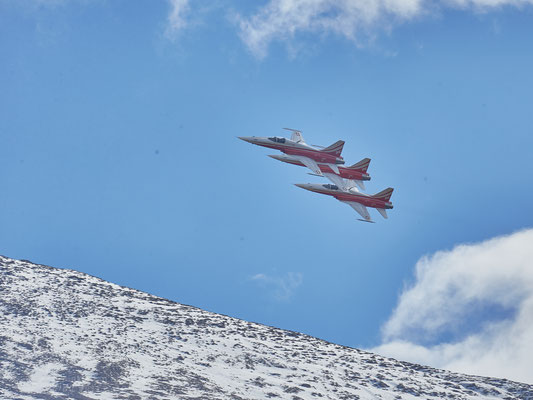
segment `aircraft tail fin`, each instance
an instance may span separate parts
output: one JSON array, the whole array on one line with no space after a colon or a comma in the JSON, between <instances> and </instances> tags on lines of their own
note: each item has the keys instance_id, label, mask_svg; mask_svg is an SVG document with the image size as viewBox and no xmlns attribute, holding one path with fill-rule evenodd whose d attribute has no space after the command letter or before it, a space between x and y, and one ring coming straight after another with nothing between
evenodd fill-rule
<instances>
[{"instance_id":1,"label":"aircraft tail fin","mask_svg":"<svg viewBox=\"0 0 533 400\"><path fill-rule=\"evenodd\" d=\"M387 202L389 201L394 189L389 187L389 188L386 189L376 194L372 195L373 198L376 198Z\"/></svg>"},{"instance_id":2,"label":"aircraft tail fin","mask_svg":"<svg viewBox=\"0 0 533 400\"><path fill-rule=\"evenodd\" d=\"M321 152L323 152L336 155L336 156L340 156L342 152L345 142L341 140L339 140L333 144L321 150Z\"/></svg>"},{"instance_id":3,"label":"aircraft tail fin","mask_svg":"<svg viewBox=\"0 0 533 400\"><path fill-rule=\"evenodd\" d=\"M365 158L360 161L349 167L347 168L350 169L356 170L366 173L370 163L371 159L369 158Z\"/></svg>"}]
</instances>

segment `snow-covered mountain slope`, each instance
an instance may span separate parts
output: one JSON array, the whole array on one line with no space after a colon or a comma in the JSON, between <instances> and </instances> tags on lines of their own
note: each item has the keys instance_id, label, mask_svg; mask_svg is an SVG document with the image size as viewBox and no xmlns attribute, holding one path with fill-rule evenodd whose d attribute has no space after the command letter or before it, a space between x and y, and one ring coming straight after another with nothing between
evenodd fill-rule
<instances>
[{"instance_id":1,"label":"snow-covered mountain slope","mask_svg":"<svg viewBox=\"0 0 533 400\"><path fill-rule=\"evenodd\" d=\"M292 399L533 399L533 386L500 379L463 375L386 358L366 352L333 344L302 334L248 322L176 303L135 290L112 284L76 271L60 269L0 257L0 399L265 399L269 398Z\"/></svg>"}]
</instances>

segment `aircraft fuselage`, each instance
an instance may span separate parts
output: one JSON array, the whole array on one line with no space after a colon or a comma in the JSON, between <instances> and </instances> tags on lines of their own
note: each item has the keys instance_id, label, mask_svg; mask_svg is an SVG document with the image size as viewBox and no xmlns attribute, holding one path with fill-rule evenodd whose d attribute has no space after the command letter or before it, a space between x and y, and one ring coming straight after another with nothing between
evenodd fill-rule
<instances>
[{"instance_id":1,"label":"aircraft fuselage","mask_svg":"<svg viewBox=\"0 0 533 400\"><path fill-rule=\"evenodd\" d=\"M356 202L368 207L386 209L392 209L393 207L392 203L390 202L375 198L373 196L362 193L361 192L347 191L340 190L337 186L328 184L324 185L320 184L295 184L297 186L310 191L331 196L340 201L347 202Z\"/></svg>"},{"instance_id":2,"label":"aircraft fuselage","mask_svg":"<svg viewBox=\"0 0 533 400\"><path fill-rule=\"evenodd\" d=\"M345 179L355 180L370 181L370 175L357 170L355 170L345 167L339 166L339 176ZM287 156L279 155L281 156L273 155L269 156L273 158L283 162L299 166L306 166L300 161L298 159ZM322 173L327 173L336 174L327 164L319 164L318 165Z\"/></svg>"},{"instance_id":3,"label":"aircraft fuselage","mask_svg":"<svg viewBox=\"0 0 533 400\"><path fill-rule=\"evenodd\" d=\"M341 156L337 156L314 148L306 144L298 143L294 142L290 139L274 137L272 138L251 136L253 137L238 137L241 139L250 143L260 146L275 149L289 155L308 157L318 163L342 164L346 163Z\"/></svg>"}]
</instances>

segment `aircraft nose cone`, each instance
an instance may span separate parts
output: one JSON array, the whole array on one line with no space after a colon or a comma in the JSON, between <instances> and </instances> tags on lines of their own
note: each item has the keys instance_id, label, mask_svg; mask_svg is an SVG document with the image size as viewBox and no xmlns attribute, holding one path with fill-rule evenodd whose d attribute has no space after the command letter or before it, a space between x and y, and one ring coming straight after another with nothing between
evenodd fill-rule
<instances>
[{"instance_id":1,"label":"aircraft nose cone","mask_svg":"<svg viewBox=\"0 0 533 400\"><path fill-rule=\"evenodd\" d=\"M295 186L305 189L309 190L308 185L306 184L294 184Z\"/></svg>"},{"instance_id":2,"label":"aircraft nose cone","mask_svg":"<svg viewBox=\"0 0 533 400\"><path fill-rule=\"evenodd\" d=\"M253 143L253 137L237 137L240 139L247 142L252 143Z\"/></svg>"}]
</instances>

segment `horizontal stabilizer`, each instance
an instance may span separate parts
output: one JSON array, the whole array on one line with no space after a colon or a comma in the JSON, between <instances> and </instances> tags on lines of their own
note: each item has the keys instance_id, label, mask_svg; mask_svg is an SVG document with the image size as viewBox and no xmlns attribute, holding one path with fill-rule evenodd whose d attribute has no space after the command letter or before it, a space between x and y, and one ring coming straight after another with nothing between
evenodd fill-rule
<instances>
[{"instance_id":1,"label":"horizontal stabilizer","mask_svg":"<svg viewBox=\"0 0 533 400\"><path fill-rule=\"evenodd\" d=\"M378 212L386 219L388 218L386 210L381 208L377 208Z\"/></svg>"},{"instance_id":2,"label":"horizontal stabilizer","mask_svg":"<svg viewBox=\"0 0 533 400\"><path fill-rule=\"evenodd\" d=\"M364 158L364 159L349 167L348 168L348 169L352 169L360 171L366 173L370 163L371 159L369 158Z\"/></svg>"},{"instance_id":3,"label":"horizontal stabilizer","mask_svg":"<svg viewBox=\"0 0 533 400\"><path fill-rule=\"evenodd\" d=\"M375 221L362 219L358 218L357 220L359 221L371 223L375 223Z\"/></svg>"},{"instance_id":4,"label":"horizontal stabilizer","mask_svg":"<svg viewBox=\"0 0 533 400\"><path fill-rule=\"evenodd\" d=\"M371 196L374 198L379 199L387 202L389 201L391 196L394 189L392 188L388 188L374 195Z\"/></svg>"},{"instance_id":5,"label":"horizontal stabilizer","mask_svg":"<svg viewBox=\"0 0 533 400\"><path fill-rule=\"evenodd\" d=\"M323 152L330 154L333 154L339 157L342 152L345 142L341 140L340 140L320 151Z\"/></svg>"}]
</instances>

